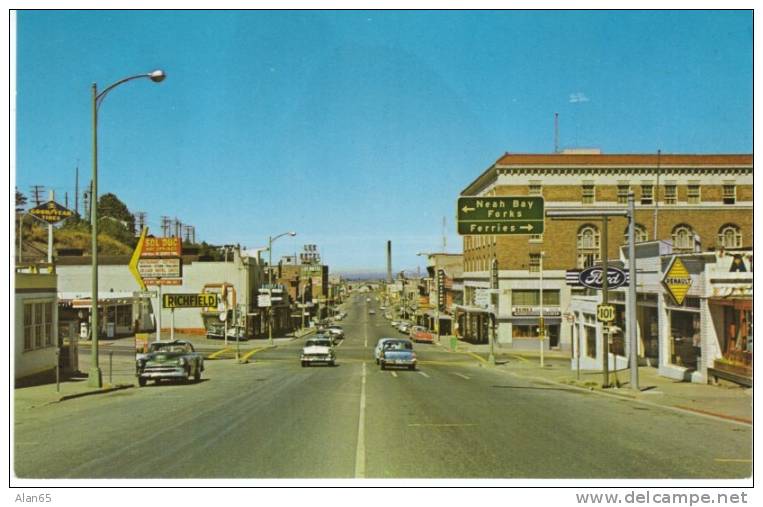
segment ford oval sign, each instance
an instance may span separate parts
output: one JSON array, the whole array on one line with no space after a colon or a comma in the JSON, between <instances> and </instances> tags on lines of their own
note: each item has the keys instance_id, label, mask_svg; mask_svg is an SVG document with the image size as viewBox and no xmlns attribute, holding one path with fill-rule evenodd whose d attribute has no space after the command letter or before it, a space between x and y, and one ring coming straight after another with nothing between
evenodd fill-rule
<instances>
[{"instance_id":1,"label":"ford oval sign","mask_svg":"<svg viewBox=\"0 0 763 507\"><path fill-rule=\"evenodd\" d=\"M579 280L580 284L588 288L599 290L603 289L603 268L599 266L585 268L579 274ZM627 284L627 273L619 268L613 267L608 267L608 289L614 289L623 286Z\"/></svg>"}]
</instances>

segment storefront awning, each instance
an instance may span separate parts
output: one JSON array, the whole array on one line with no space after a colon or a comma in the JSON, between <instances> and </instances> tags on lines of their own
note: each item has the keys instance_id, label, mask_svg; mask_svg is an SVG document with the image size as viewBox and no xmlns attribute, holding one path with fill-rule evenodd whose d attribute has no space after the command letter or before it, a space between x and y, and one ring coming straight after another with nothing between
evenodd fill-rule
<instances>
[{"instance_id":1,"label":"storefront awning","mask_svg":"<svg viewBox=\"0 0 763 507\"><path fill-rule=\"evenodd\" d=\"M454 310L470 313L490 313L490 311L485 308L472 306L454 305Z\"/></svg>"}]
</instances>

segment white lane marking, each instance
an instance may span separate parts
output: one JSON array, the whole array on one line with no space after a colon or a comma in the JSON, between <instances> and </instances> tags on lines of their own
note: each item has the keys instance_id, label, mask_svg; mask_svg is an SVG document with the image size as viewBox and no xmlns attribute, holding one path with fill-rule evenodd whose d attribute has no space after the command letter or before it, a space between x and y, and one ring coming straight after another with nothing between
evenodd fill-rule
<instances>
[{"instance_id":1,"label":"white lane marking","mask_svg":"<svg viewBox=\"0 0 763 507\"><path fill-rule=\"evenodd\" d=\"M390 373L392 376L397 378L398 376L396 372L395 371L391 371Z\"/></svg>"},{"instance_id":2,"label":"white lane marking","mask_svg":"<svg viewBox=\"0 0 763 507\"><path fill-rule=\"evenodd\" d=\"M417 373L427 378L430 378L429 375L422 371L418 371Z\"/></svg>"},{"instance_id":3,"label":"white lane marking","mask_svg":"<svg viewBox=\"0 0 763 507\"><path fill-rule=\"evenodd\" d=\"M366 389L366 365L364 361L362 364L362 377L360 403L358 430L358 439L356 449L355 472L355 478L365 478L365 439L364 435L365 423Z\"/></svg>"},{"instance_id":4,"label":"white lane marking","mask_svg":"<svg viewBox=\"0 0 763 507\"><path fill-rule=\"evenodd\" d=\"M466 380L470 380L470 377L467 376L463 374L457 373L454 372L453 374L462 378Z\"/></svg>"}]
</instances>

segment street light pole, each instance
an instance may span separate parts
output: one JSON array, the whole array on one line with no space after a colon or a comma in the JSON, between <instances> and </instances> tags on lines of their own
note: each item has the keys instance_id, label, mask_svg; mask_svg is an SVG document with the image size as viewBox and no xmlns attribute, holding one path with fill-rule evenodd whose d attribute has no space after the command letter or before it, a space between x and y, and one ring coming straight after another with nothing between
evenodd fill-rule
<instances>
[{"instance_id":1,"label":"street light pole","mask_svg":"<svg viewBox=\"0 0 763 507\"><path fill-rule=\"evenodd\" d=\"M269 345L273 345L272 329L273 325L273 320L272 287L272 244L278 239L283 236L288 235L293 237L296 236L296 232L287 232L278 235L275 237L269 236L268 243L269 260L268 261L268 274L269 286L268 291L271 300L268 308L269 320L268 318L269 338Z\"/></svg>"},{"instance_id":2,"label":"street light pole","mask_svg":"<svg viewBox=\"0 0 763 507\"><path fill-rule=\"evenodd\" d=\"M97 245L98 223L97 201L98 151L97 133L98 123L98 107L108 92L120 85L128 81L141 78L148 78L157 83L163 81L167 75L161 70L156 70L149 73L141 74L124 78L112 84L99 93L96 82L92 84L92 181L90 200L91 216L91 259L92 263L91 288L91 325L90 329L92 344L91 348L92 362L88 377L88 386L102 388L102 375L98 359L98 334L99 330L98 307L98 258Z\"/></svg>"}]
</instances>

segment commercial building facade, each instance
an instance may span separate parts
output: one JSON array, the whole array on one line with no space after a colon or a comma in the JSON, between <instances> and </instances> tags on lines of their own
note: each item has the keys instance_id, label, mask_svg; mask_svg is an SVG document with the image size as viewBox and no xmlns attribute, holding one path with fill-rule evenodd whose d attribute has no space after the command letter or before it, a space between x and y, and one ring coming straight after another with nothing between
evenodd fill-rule
<instances>
[{"instance_id":1,"label":"commercial building facade","mask_svg":"<svg viewBox=\"0 0 763 507\"><path fill-rule=\"evenodd\" d=\"M546 154L505 154L462 191L461 196L539 196L544 198L545 210L586 211L625 208L629 191L634 193L636 206L636 242L659 239L671 242L671 250L677 254L752 248L753 164L751 155L607 155L594 150ZM575 289L565 283L566 270L596 265L604 255L619 260L621 248L627 241L627 218L617 217L608 219L608 252L602 252L603 223L600 219L555 221L546 218L544 233L539 235L467 235L463 237L464 259L464 305L459 309L464 315L465 325L459 328L460 337L475 342L487 342L492 313L483 296L490 285L490 266L495 258L498 266L498 303L496 337L499 346L518 349L538 348L541 305L541 274L543 291L543 313L546 331L543 348L571 352L574 327L568 323ZM654 320L654 314L644 306L641 320Z\"/></svg>"}]
</instances>

